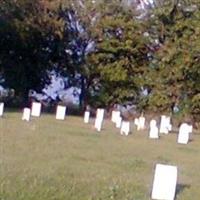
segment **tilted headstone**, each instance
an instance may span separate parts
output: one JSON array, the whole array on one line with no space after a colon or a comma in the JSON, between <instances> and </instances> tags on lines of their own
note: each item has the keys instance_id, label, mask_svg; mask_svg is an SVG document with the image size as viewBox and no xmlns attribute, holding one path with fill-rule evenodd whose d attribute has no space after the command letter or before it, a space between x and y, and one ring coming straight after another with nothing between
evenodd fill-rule
<instances>
[{"instance_id":1,"label":"tilted headstone","mask_svg":"<svg viewBox=\"0 0 200 200\"><path fill-rule=\"evenodd\" d=\"M187 144L189 141L189 136L191 132L192 134L192 129L193 129L192 125L188 125L187 123L182 123L179 129L178 139L178 143L183 144Z\"/></svg>"},{"instance_id":2,"label":"tilted headstone","mask_svg":"<svg viewBox=\"0 0 200 200\"><path fill-rule=\"evenodd\" d=\"M35 117L40 117L41 113L41 103L37 102L33 102L32 105L31 111L31 115Z\"/></svg>"},{"instance_id":3,"label":"tilted headstone","mask_svg":"<svg viewBox=\"0 0 200 200\"><path fill-rule=\"evenodd\" d=\"M170 121L170 117L168 116L162 115L161 117L160 128L159 132L161 133L168 134L170 130L171 131L172 130L172 126Z\"/></svg>"},{"instance_id":4,"label":"tilted headstone","mask_svg":"<svg viewBox=\"0 0 200 200\"><path fill-rule=\"evenodd\" d=\"M98 130L96 131L101 131L103 122L104 114L104 109L97 109L97 112L95 122L95 128Z\"/></svg>"},{"instance_id":5,"label":"tilted headstone","mask_svg":"<svg viewBox=\"0 0 200 200\"><path fill-rule=\"evenodd\" d=\"M22 120L29 121L30 121L31 112L30 108L25 108L24 107L23 112Z\"/></svg>"},{"instance_id":6,"label":"tilted headstone","mask_svg":"<svg viewBox=\"0 0 200 200\"><path fill-rule=\"evenodd\" d=\"M64 106L58 105L56 111L56 119L59 120L65 120L66 110L66 106Z\"/></svg>"},{"instance_id":7,"label":"tilted headstone","mask_svg":"<svg viewBox=\"0 0 200 200\"><path fill-rule=\"evenodd\" d=\"M151 120L150 123L150 129L149 134L149 138L155 139L159 138L158 129L157 125L156 120Z\"/></svg>"},{"instance_id":8,"label":"tilted headstone","mask_svg":"<svg viewBox=\"0 0 200 200\"><path fill-rule=\"evenodd\" d=\"M175 166L169 165L157 164L156 167L154 177L152 193L151 198L155 200L174 200L175 196L177 180L177 167Z\"/></svg>"},{"instance_id":9,"label":"tilted headstone","mask_svg":"<svg viewBox=\"0 0 200 200\"><path fill-rule=\"evenodd\" d=\"M84 116L84 123L89 123L90 113L89 111L85 111Z\"/></svg>"},{"instance_id":10,"label":"tilted headstone","mask_svg":"<svg viewBox=\"0 0 200 200\"><path fill-rule=\"evenodd\" d=\"M128 136L130 132L130 122L126 121L122 121L121 126L120 134L123 135L124 135Z\"/></svg>"},{"instance_id":11,"label":"tilted headstone","mask_svg":"<svg viewBox=\"0 0 200 200\"><path fill-rule=\"evenodd\" d=\"M3 115L4 109L4 103L0 103L0 117L4 116Z\"/></svg>"}]
</instances>

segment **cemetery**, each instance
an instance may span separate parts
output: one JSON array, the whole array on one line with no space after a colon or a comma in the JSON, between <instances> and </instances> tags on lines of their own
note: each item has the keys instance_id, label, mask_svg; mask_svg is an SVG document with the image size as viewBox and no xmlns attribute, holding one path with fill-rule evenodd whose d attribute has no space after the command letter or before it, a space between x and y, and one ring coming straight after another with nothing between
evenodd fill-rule
<instances>
[{"instance_id":1,"label":"cemetery","mask_svg":"<svg viewBox=\"0 0 200 200\"><path fill-rule=\"evenodd\" d=\"M199 155L200 151L200 135L197 130L192 130L191 125L184 123L179 127L173 127L168 134L164 134L158 130L162 126L153 119L149 122L146 121L144 129L139 130L134 121L122 121L120 130L115 124L115 120L110 117L106 117L105 109L97 109L96 117L90 117L90 112L86 111L82 117L76 117L67 114L66 107L58 105L54 114L43 113L39 104L33 104L32 109L26 108L21 112L7 112L4 106L3 116L0 118L1 138L1 155L3 160L1 174L1 196L7 199L52 199L56 198L61 199L137 199L144 200L148 199L185 200L191 199L198 200L200 195L199 190L200 175L198 171L200 163ZM30 113L38 113L34 116ZM118 115L118 111L114 111Z\"/></svg>"},{"instance_id":2,"label":"cemetery","mask_svg":"<svg viewBox=\"0 0 200 200\"><path fill-rule=\"evenodd\" d=\"M200 194L200 41L200 2L195 0L188 1L174 0L40 0L1 0L0 5L0 165L0 200L200 200Z\"/></svg>"}]
</instances>

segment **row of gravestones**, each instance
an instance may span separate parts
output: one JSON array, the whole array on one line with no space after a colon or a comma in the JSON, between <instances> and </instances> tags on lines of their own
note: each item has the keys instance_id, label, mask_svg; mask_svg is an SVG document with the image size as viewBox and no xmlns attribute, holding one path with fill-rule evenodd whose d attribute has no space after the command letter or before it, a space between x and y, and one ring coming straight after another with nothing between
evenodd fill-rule
<instances>
[{"instance_id":1,"label":"row of gravestones","mask_svg":"<svg viewBox=\"0 0 200 200\"><path fill-rule=\"evenodd\" d=\"M151 198L157 200L174 200L176 191L177 179L177 172L178 174L177 166L158 164L156 164L154 176L152 192L151 194ZM120 133L127 135L130 131L130 122L121 120L119 111L113 111L111 120L115 123L117 128L121 128ZM33 102L31 109L27 108L24 108L22 119L23 120L29 121L31 116L39 117L41 113L41 103ZM97 131L101 131L103 121L104 117L104 109L97 109L97 112L95 122L95 127ZM56 113L56 119L61 120L65 120L66 107L58 105ZM160 132L167 133L167 129L171 130L170 120L168 117L161 118L161 125L162 123L162 118L165 122L160 127ZM150 123L150 135L154 136L151 138L157 138L158 129L156 125L156 121L152 120ZM135 119L134 123L137 125L137 130L144 129L145 125L145 119L142 115L139 119ZM86 111L84 115L84 122L89 124L90 116L90 112ZM3 116L4 104L0 102L0 116ZM184 135L188 126L182 125L179 132L182 131Z\"/></svg>"},{"instance_id":2,"label":"row of gravestones","mask_svg":"<svg viewBox=\"0 0 200 200\"><path fill-rule=\"evenodd\" d=\"M24 108L23 111L22 120L29 121L30 121L31 117L31 116L36 117L40 117L41 113L41 107L42 109L41 103L37 102L33 102L30 110L30 108ZM57 105L59 106L57 106L56 115L56 119L60 120L64 120L65 119L66 111L66 106ZM3 115L4 109L4 103L0 103L0 117L4 116Z\"/></svg>"},{"instance_id":3,"label":"row of gravestones","mask_svg":"<svg viewBox=\"0 0 200 200\"><path fill-rule=\"evenodd\" d=\"M156 139L160 138L159 137L159 133L161 133L168 134L172 129L172 125L170 121L170 117L168 116L162 115L161 118L160 128L158 130L157 122L153 118L150 122L149 134L149 138ZM116 128L120 128L120 134L123 135L129 135L130 131L130 123L131 122L122 120L121 114L120 111L112 111L111 121L116 124ZM29 108L24 108L22 119L23 120L30 121L31 116L38 117L41 115L41 103L37 102L33 102L32 105L31 109ZM185 144L187 144L189 140L189 134L192 133L192 125L190 125L186 123L182 123L179 129L178 139L178 143ZM97 131L101 131L104 117L104 109L97 109L96 117L95 121L95 125L94 125L97 130ZM66 110L66 106L57 105L56 115L56 119L60 120L64 120L65 118ZM134 123L137 127L137 130L141 130L145 129L145 118L142 116L138 118L135 118ZM90 113L89 111L86 111L84 115L84 121L85 123L89 123ZM3 116L4 104L5 103L0 103L0 117Z\"/></svg>"},{"instance_id":4,"label":"row of gravestones","mask_svg":"<svg viewBox=\"0 0 200 200\"><path fill-rule=\"evenodd\" d=\"M160 124L159 128L158 128L156 120L152 119L150 122L149 126L149 138L154 139L158 139L159 137L159 133L162 134L167 134L172 130L172 126L171 121L169 116L162 115ZM115 124L116 128L120 128L120 134L123 135L129 135L130 131L130 123L131 122L122 120L122 119L120 111L112 111L111 120ZM187 144L189 140L190 136L190 133L192 133L193 126L186 123L182 123L179 129L178 139L177 142L181 144ZM95 123L94 127L98 130L96 131L101 131L103 123L104 115L104 109L97 109ZM144 130L145 128L145 117L142 116L138 118L135 118L134 123L137 127L137 130ZM86 111L84 115L84 121L85 123L89 123L90 113L89 111Z\"/></svg>"}]
</instances>

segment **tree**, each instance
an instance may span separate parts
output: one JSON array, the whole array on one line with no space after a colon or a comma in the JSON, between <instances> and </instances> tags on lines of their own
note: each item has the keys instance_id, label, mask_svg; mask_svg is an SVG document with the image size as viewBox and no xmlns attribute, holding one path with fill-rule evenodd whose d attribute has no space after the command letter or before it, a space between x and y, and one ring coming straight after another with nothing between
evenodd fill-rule
<instances>
[{"instance_id":1,"label":"tree","mask_svg":"<svg viewBox=\"0 0 200 200\"><path fill-rule=\"evenodd\" d=\"M46 8L44 4L40 3L40 1L34 1L34 3L27 1L19 1L15 2L7 1L3 1L0 14L0 20L1 24L0 33L0 44L2 51L0 57L0 69L4 76L8 86L15 89L17 95L24 97L24 101L27 102L28 93L29 89L34 88L39 89L47 80L45 76L46 72L50 65L51 61L50 57L54 52L56 48L52 43L59 39L61 30L60 29L60 21L58 20L56 15Z\"/></svg>"},{"instance_id":2,"label":"tree","mask_svg":"<svg viewBox=\"0 0 200 200\"><path fill-rule=\"evenodd\" d=\"M174 1L174 3L166 0L162 7L158 7L155 11L153 16L150 20L151 29L148 31L154 35L152 44L157 43L158 48L154 50L153 60L151 65L152 67L148 77L149 81L149 86L151 89L151 93L149 101L150 107L160 105L160 110L165 111L170 107L173 108L176 104L182 112L187 114L191 114L195 112L195 115L200 114L197 108L199 106L197 102L200 91L200 79L199 81L200 69L199 61L200 59L200 44L199 39L200 33L199 29L200 11L200 4L196 1L190 1L190 3L182 1Z\"/></svg>"},{"instance_id":3,"label":"tree","mask_svg":"<svg viewBox=\"0 0 200 200\"><path fill-rule=\"evenodd\" d=\"M90 54L88 60L88 65L93 66L97 76L93 80L93 94L96 98L95 99L101 106L110 105L117 103L123 103L129 101L136 102L144 82L144 76L149 60L147 54L148 54L147 37L144 36L146 24L140 20L137 20L134 15L134 11L128 9L118 2L117 3L111 2L105 5L101 5L103 14L101 16L93 31L93 36L96 40L96 51Z\"/></svg>"}]
</instances>

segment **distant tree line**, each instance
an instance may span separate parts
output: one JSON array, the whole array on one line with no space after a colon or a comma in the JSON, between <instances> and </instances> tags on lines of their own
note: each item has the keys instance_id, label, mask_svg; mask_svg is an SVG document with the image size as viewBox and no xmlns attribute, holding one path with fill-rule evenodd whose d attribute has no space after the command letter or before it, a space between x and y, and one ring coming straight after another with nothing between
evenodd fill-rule
<instances>
[{"instance_id":1,"label":"distant tree line","mask_svg":"<svg viewBox=\"0 0 200 200\"><path fill-rule=\"evenodd\" d=\"M169 112L178 112L184 115L191 115L196 121L200 120L200 18L200 3L194 0L190 1L177 0L171 1L155 0L153 4L147 5L146 10L141 10L136 1L114 0L87 1L65 0L33 0L2 0L0 4L0 73L5 79L5 84L9 87L15 89L16 95L22 98L26 103L29 89L34 89L38 92L48 81L47 70L56 70L72 79L78 74L80 75L80 85L82 92L80 98L81 108L88 104L96 107L101 106L111 106L117 103L123 104L125 103L136 104L140 111Z\"/></svg>"}]
</instances>

